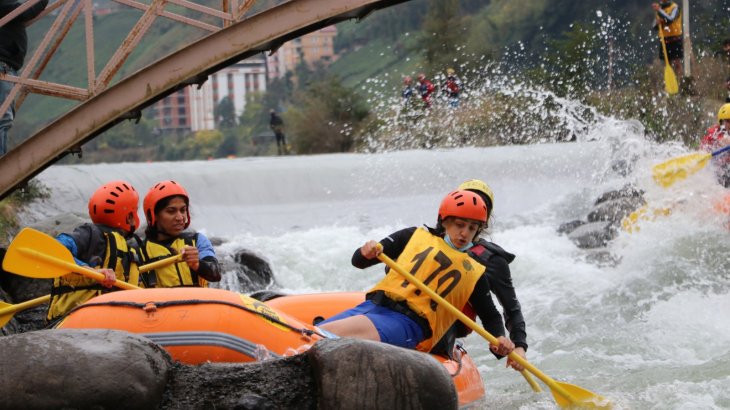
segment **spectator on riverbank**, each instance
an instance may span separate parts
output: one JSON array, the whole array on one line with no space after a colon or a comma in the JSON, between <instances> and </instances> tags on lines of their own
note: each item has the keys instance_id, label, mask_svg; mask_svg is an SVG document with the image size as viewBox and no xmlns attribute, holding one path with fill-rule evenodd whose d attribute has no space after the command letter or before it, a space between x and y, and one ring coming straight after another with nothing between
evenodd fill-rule
<instances>
[{"instance_id":1,"label":"spectator on riverbank","mask_svg":"<svg viewBox=\"0 0 730 410\"><path fill-rule=\"evenodd\" d=\"M23 65L27 51L28 40L25 25L31 20L39 15L46 7L48 0L41 0L4 25L0 27L0 74L17 76L19 71ZM0 113L0 155L4 155L8 149L8 132L12 125L16 114L13 100L5 111ZM5 17L23 4L12 0L0 0L0 19ZM14 83L0 80L0 108L5 105L6 100L12 90Z\"/></svg>"},{"instance_id":2,"label":"spectator on riverbank","mask_svg":"<svg viewBox=\"0 0 730 410\"><path fill-rule=\"evenodd\" d=\"M276 140L277 146L278 155L287 154L288 152L285 134L283 133L284 123L282 118L278 115L274 109L270 109L270 129L274 132Z\"/></svg>"}]
</instances>

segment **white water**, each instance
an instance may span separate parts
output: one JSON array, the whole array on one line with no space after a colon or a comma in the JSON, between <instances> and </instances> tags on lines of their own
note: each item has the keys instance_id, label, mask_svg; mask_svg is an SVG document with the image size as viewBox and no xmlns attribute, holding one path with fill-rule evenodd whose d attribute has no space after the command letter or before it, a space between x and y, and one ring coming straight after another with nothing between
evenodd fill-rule
<instances>
[{"instance_id":1,"label":"white water","mask_svg":"<svg viewBox=\"0 0 730 410\"><path fill-rule=\"evenodd\" d=\"M88 195L103 182L123 177L137 187L142 196L155 181L172 178L184 185L192 195L192 227L228 241L218 249L223 257L239 247L254 250L270 262L282 291L294 293L339 290L365 290L383 275L379 267L360 272L349 264L351 253L367 239L378 239L402 227L434 222L441 196L467 178L485 179L495 191L496 203L491 239L519 256L510 267L528 325L529 361L554 379L572 383L612 399L617 409L730 409L730 264L727 260L728 233L720 216L710 211L709 199L722 193L706 170L668 190L655 187L649 177L651 165L681 152L678 147L655 147L644 142L635 124L602 119L593 131L602 141L543 145L397 152L384 154L349 154L168 163L53 166L38 177L53 190L52 199L30 208L24 218L28 220L64 212L85 212ZM646 190L649 203L661 204L680 199L687 201L670 216L647 224L636 234L623 233L608 248L621 261L616 267L600 267L586 261L587 254L555 231L560 222L584 218L599 194L635 181ZM547 409L556 408L550 393L534 394L521 376L493 358L478 334L468 337L465 344L482 371L488 393L486 408ZM635 174L629 180L609 170L613 160L638 156Z\"/></svg>"}]
</instances>

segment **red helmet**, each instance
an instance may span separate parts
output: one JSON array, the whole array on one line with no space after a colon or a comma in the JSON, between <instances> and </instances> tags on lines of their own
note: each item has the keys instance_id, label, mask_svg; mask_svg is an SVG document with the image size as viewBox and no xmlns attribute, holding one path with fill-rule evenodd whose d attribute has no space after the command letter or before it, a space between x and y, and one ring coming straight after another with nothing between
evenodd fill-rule
<instances>
[{"instance_id":1,"label":"red helmet","mask_svg":"<svg viewBox=\"0 0 730 410\"><path fill-rule=\"evenodd\" d=\"M93 223L106 225L111 227L118 228L130 233L134 231L139 225L138 210L139 195L132 185L122 180L116 180L108 183L100 187L92 194L88 205L89 215ZM134 217L134 225L130 225L127 220L131 213Z\"/></svg>"},{"instance_id":2,"label":"red helmet","mask_svg":"<svg viewBox=\"0 0 730 410\"><path fill-rule=\"evenodd\" d=\"M443 221L450 216L478 221L483 223L487 223L487 208L482 198L477 194L473 192L465 190L457 190L448 194L442 201L439 210L439 220Z\"/></svg>"},{"instance_id":3,"label":"red helmet","mask_svg":"<svg viewBox=\"0 0 730 410\"><path fill-rule=\"evenodd\" d=\"M143 208L148 226L154 226L156 221L155 214L155 207L159 201L172 196L184 196L186 204L189 204L189 197L185 189L180 185L174 181L170 180L166 180L158 183L151 188L146 195L143 202ZM184 228L187 228L190 224L190 214L188 208L186 222Z\"/></svg>"}]
</instances>

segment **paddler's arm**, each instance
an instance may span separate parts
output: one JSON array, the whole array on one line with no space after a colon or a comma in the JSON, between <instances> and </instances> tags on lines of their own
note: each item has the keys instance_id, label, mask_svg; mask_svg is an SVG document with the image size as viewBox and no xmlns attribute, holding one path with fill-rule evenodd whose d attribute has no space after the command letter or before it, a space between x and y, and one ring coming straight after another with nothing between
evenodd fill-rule
<instances>
[{"instance_id":1,"label":"paddler's arm","mask_svg":"<svg viewBox=\"0 0 730 410\"><path fill-rule=\"evenodd\" d=\"M417 228L415 226L398 231L379 241L383 248L383 253L393 259L396 259L401 253ZM369 242L354 251L351 261L352 265L360 269L364 269L377 264L381 262L372 253L370 259L363 254L363 250L370 242Z\"/></svg>"},{"instance_id":2,"label":"paddler's arm","mask_svg":"<svg viewBox=\"0 0 730 410\"><path fill-rule=\"evenodd\" d=\"M196 274L209 282L219 282L221 279L220 265L216 257L214 249L209 239L203 233L198 233L196 244L199 255L199 265L196 270Z\"/></svg>"},{"instance_id":3,"label":"paddler's arm","mask_svg":"<svg viewBox=\"0 0 730 410\"><path fill-rule=\"evenodd\" d=\"M477 282L470 298L469 301L480 319L484 328L496 338L500 341L498 346L490 345L490 349L495 356L499 359L509 354L514 348L512 341L505 337L505 331L501 315L492 301L489 284L485 275L482 275Z\"/></svg>"},{"instance_id":4,"label":"paddler's arm","mask_svg":"<svg viewBox=\"0 0 730 410\"><path fill-rule=\"evenodd\" d=\"M77 265L88 267L89 265L77 258L78 252L78 248L76 243L70 235L64 233L60 233L56 238L56 240L65 246L71 253Z\"/></svg>"}]
</instances>

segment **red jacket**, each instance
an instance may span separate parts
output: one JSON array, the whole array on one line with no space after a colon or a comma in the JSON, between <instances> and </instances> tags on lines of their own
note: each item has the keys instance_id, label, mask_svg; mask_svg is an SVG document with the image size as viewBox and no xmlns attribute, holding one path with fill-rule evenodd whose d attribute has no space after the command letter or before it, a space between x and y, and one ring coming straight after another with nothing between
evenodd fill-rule
<instances>
[{"instance_id":1,"label":"red jacket","mask_svg":"<svg viewBox=\"0 0 730 410\"><path fill-rule=\"evenodd\" d=\"M719 142L724 136L728 135L726 131L720 128L721 125L717 124L707 129L705 136L702 139L700 143L700 149L707 151L713 151L721 147L719 146Z\"/></svg>"},{"instance_id":2,"label":"red jacket","mask_svg":"<svg viewBox=\"0 0 730 410\"><path fill-rule=\"evenodd\" d=\"M424 80L419 80L418 89L420 95L426 106L426 107L430 107L431 103L431 95L435 89L435 87L428 79L422 79Z\"/></svg>"},{"instance_id":3,"label":"red jacket","mask_svg":"<svg viewBox=\"0 0 730 410\"><path fill-rule=\"evenodd\" d=\"M728 144L722 141L724 137L730 139L730 132L722 127L718 124L709 128L700 143L700 149L706 151L711 152L724 147ZM729 163L730 163L730 154L723 154L713 159L713 162L723 165Z\"/></svg>"}]
</instances>

